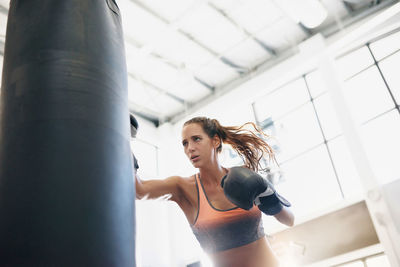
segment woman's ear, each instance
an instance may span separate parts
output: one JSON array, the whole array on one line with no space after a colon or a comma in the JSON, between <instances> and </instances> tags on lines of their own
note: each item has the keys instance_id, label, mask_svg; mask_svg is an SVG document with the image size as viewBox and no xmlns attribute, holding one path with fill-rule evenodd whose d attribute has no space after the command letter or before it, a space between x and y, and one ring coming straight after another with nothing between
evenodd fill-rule
<instances>
[{"instance_id":1,"label":"woman's ear","mask_svg":"<svg viewBox=\"0 0 400 267\"><path fill-rule=\"evenodd\" d=\"M215 149L216 149L221 146L221 138L216 134L215 136L214 134L213 141L213 145Z\"/></svg>"}]
</instances>

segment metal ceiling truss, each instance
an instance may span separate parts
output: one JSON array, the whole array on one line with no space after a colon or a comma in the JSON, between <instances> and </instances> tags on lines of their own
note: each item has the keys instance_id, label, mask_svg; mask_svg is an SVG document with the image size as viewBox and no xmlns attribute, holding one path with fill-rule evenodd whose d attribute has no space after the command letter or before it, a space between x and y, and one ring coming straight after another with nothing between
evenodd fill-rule
<instances>
[{"instance_id":1,"label":"metal ceiling truss","mask_svg":"<svg viewBox=\"0 0 400 267\"><path fill-rule=\"evenodd\" d=\"M216 57L219 57L218 53L217 53L207 46L195 38L190 34L178 28L177 32L184 36L189 40L195 43L202 48L207 51L211 54ZM134 0L129 0L134 3L138 6L163 22L168 25L172 25L172 23L150 8L146 5L140 1ZM172 63L174 61L167 58L158 55L153 52L150 54L156 57L164 59L163 62L177 69L181 70L181 68ZM202 85L206 87L208 89L213 92L214 90L214 86L208 84L207 82L203 81L197 77L194 77L194 80L198 82ZM143 48L143 45L139 45L138 49ZM137 43L134 39L132 43Z\"/></svg>"},{"instance_id":2,"label":"metal ceiling truss","mask_svg":"<svg viewBox=\"0 0 400 267\"><path fill-rule=\"evenodd\" d=\"M342 0L342 2L348 14L351 15L353 14L355 10L354 10L353 6L346 1L344 0Z\"/></svg>"},{"instance_id":3,"label":"metal ceiling truss","mask_svg":"<svg viewBox=\"0 0 400 267\"><path fill-rule=\"evenodd\" d=\"M273 56L275 56L277 53L273 48L266 44L262 41L258 39L254 36L248 31L227 14L227 13L210 2L208 2L208 5L215 10L231 23L233 25L242 32L249 38L253 39L258 45L268 53Z\"/></svg>"},{"instance_id":4,"label":"metal ceiling truss","mask_svg":"<svg viewBox=\"0 0 400 267\"><path fill-rule=\"evenodd\" d=\"M194 79L201 84L207 88L211 91L214 92L215 90L215 86L213 86L202 80L196 76L194 76Z\"/></svg>"},{"instance_id":5,"label":"metal ceiling truss","mask_svg":"<svg viewBox=\"0 0 400 267\"><path fill-rule=\"evenodd\" d=\"M192 105L183 99L155 85L150 82L143 79L131 73L128 73L128 75L132 78L145 85L149 87L150 87L158 92L171 98L175 100L183 105L188 105L188 106Z\"/></svg>"},{"instance_id":6,"label":"metal ceiling truss","mask_svg":"<svg viewBox=\"0 0 400 267\"><path fill-rule=\"evenodd\" d=\"M300 28L307 36L307 38L312 36L313 34L312 30L310 29L305 26L304 25L304 24L300 22L296 24L300 27Z\"/></svg>"},{"instance_id":7,"label":"metal ceiling truss","mask_svg":"<svg viewBox=\"0 0 400 267\"><path fill-rule=\"evenodd\" d=\"M189 33L179 28L175 30L184 36L201 47L208 52L217 58L219 58L224 64L238 72L241 73L235 66L239 66L230 60L223 60L221 55L206 45ZM137 0L129 0L134 3L150 14L159 19L168 25L172 25L173 23L169 21L153 10L142 2Z\"/></svg>"},{"instance_id":8,"label":"metal ceiling truss","mask_svg":"<svg viewBox=\"0 0 400 267\"><path fill-rule=\"evenodd\" d=\"M380 1L380 3L369 8L363 8L359 10L354 10L352 14L349 13L349 16L346 18L342 18L341 23L341 25L338 25L338 23L333 23L325 28L320 30L320 32L323 36L328 37L334 34L342 29L342 27L346 28L368 16L373 14L398 2L398 0L383 0L385 1Z\"/></svg>"},{"instance_id":9,"label":"metal ceiling truss","mask_svg":"<svg viewBox=\"0 0 400 267\"><path fill-rule=\"evenodd\" d=\"M129 110L129 112L136 116L143 118L143 119L148 121L154 124L155 127L157 127L160 125L160 121L158 117L159 116L153 116L148 114L150 113L146 112L142 112L141 110L141 107L137 108L137 105L133 106L134 105L130 105Z\"/></svg>"}]
</instances>

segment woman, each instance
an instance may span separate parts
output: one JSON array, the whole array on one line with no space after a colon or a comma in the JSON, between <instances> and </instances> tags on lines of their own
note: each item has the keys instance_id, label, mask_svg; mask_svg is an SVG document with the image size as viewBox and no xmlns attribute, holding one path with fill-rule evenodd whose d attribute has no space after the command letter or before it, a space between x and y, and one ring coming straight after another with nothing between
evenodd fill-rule
<instances>
[{"instance_id":1,"label":"woman","mask_svg":"<svg viewBox=\"0 0 400 267\"><path fill-rule=\"evenodd\" d=\"M182 131L182 144L186 155L194 167L199 169L199 173L188 177L173 176L163 180L151 180L141 181L137 177L136 182L136 196L139 200L144 197L152 199L169 194L169 199L177 203L184 213L195 235L203 249L208 253L215 267L270 267L279 266L278 261L265 237L262 225L260 209L256 206L246 210L235 205L227 198L221 185L222 180L230 171L219 164L218 155L222 149L222 143L229 144L244 159L246 167L254 171L258 170L260 166L260 161L264 155L273 156L272 150L264 140L256 135L263 133L252 123L248 123L240 127L222 127L217 120L203 117L196 117L184 123ZM294 217L287 207L283 206L275 216L279 221L289 226L293 225ZM255 131L245 130L246 125L254 126Z\"/></svg>"}]
</instances>

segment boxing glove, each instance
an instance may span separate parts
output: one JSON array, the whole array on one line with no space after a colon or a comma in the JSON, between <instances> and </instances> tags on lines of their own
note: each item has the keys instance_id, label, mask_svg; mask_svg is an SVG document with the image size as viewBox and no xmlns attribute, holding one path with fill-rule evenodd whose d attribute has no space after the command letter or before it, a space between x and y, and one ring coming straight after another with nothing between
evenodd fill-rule
<instances>
[{"instance_id":1,"label":"boxing glove","mask_svg":"<svg viewBox=\"0 0 400 267\"><path fill-rule=\"evenodd\" d=\"M135 170L136 172L138 168L139 169L138 161L137 160L134 154L132 153L133 162L133 166Z\"/></svg>"},{"instance_id":2,"label":"boxing glove","mask_svg":"<svg viewBox=\"0 0 400 267\"><path fill-rule=\"evenodd\" d=\"M232 167L229 171L223 178L221 182L225 195L231 202L241 208L248 210L252 208L254 204L264 213L268 215L274 215L280 212L284 206L288 207L292 205L284 198L278 194L272 185L267 179L247 168L241 167Z\"/></svg>"},{"instance_id":3,"label":"boxing glove","mask_svg":"<svg viewBox=\"0 0 400 267\"><path fill-rule=\"evenodd\" d=\"M131 138L135 138L138 130L138 126L139 127L137 119L133 116L135 115L130 114L130 124L131 134Z\"/></svg>"},{"instance_id":4,"label":"boxing glove","mask_svg":"<svg viewBox=\"0 0 400 267\"><path fill-rule=\"evenodd\" d=\"M130 114L130 121L131 137L132 139L136 137L137 131L139 126L138 123L137 119L133 116L135 115ZM140 168L139 167L138 162L134 154L132 152L133 164L135 171Z\"/></svg>"}]
</instances>

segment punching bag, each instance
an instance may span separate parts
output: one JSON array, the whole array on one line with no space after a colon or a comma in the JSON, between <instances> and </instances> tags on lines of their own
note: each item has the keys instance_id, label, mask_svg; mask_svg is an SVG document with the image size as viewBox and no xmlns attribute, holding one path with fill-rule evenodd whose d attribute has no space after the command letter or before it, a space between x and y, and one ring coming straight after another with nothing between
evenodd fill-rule
<instances>
[{"instance_id":1,"label":"punching bag","mask_svg":"<svg viewBox=\"0 0 400 267\"><path fill-rule=\"evenodd\" d=\"M1 92L0 165L0 266L69 266L115 266L120 267L135 266L135 195L129 139L129 116L127 98L127 76L121 19L118 7L114 0L11 0L8 18Z\"/></svg>"}]
</instances>

